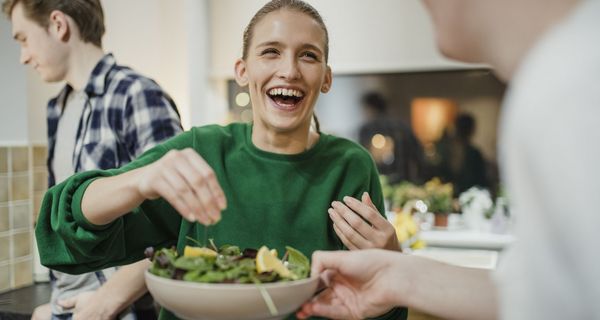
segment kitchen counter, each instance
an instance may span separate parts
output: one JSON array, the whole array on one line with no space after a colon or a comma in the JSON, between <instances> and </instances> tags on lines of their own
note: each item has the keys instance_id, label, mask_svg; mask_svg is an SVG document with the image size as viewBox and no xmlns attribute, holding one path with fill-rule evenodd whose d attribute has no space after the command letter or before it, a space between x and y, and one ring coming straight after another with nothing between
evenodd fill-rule
<instances>
[{"instance_id":1,"label":"kitchen counter","mask_svg":"<svg viewBox=\"0 0 600 320\"><path fill-rule=\"evenodd\" d=\"M457 249L455 248L433 248L430 247L414 251L413 254L446 263L463 267L487 269L492 270L496 268L498 261L498 251L490 250Z\"/></svg>"},{"instance_id":2,"label":"kitchen counter","mask_svg":"<svg viewBox=\"0 0 600 320\"><path fill-rule=\"evenodd\" d=\"M419 234L420 238L426 242L428 246L433 247L459 248L466 249L475 249L494 250L501 251L515 242L516 238L510 234L498 234L479 232L468 230L431 230L427 231L423 231Z\"/></svg>"},{"instance_id":3,"label":"kitchen counter","mask_svg":"<svg viewBox=\"0 0 600 320\"><path fill-rule=\"evenodd\" d=\"M51 292L51 287L49 283L39 283L26 287L13 290L0 294L0 320L30 320L33 311L36 307L49 301Z\"/></svg>"}]
</instances>

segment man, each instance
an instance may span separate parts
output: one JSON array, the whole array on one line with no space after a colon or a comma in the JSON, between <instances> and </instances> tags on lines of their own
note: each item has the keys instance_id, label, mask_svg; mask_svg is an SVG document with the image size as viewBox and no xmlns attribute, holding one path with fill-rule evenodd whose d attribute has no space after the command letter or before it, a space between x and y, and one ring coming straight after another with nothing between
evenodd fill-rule
<instances>
[{"instance_id":1,"label":"man","mask_svg":"<svg viewBox=\"0 0 600 320\"><path fill-rule=\"evenodd\" d=\"M446 137L441 139L436 146L440 159L437 169L436 175L441 178L443 182L451 182L453 186L454 196L457 197L462 193L474 186L482 188L489 188L486 172L486 160L481 152L471 141L476 129L475 119L471 114L465 113L459 113L454 120L454 129L451 134Z\"/></svg>"},{"instance_id":2,"label":"man","mask_svg":"<svg viewBox=\"0 0 600 320\"><path fill-rule=\"evenodd\" d=\"M359 131L359 141L372 155L376 163L380 173L386 175L392 184L398 183L404 181L421 182L421 169L423 158L422 148L408 125L388 114L388 104L384 97L380 94L376 92L368 92L361 97L361 104L366 121L361 127ZM381 146L373 146L373 137L379 134L386 138L386 143Z\"/></svg>"},{"instance_id":3,"label":"man","mask_svg":"<svg viewBox=\"0 0 600 320\"><path fill-rule=\"evenodd\" d=\"M101 39L105 31L103 11L99 0L4 0L2 10L11 19L14 39L21 45L21 63L31 65L46 82L66 82L64 89L48 103L47 115L48 125L48 166L50 187L79 171L120 167L150 148L182 131L178 113L172 100L154 81L116 63L112 55L103 52ZM51 272L54 279L51 303L52 317L58 319L68 319L73 315L80 319L103 319L114 318L117 314L145 292L143 272L150 262L143 261L120 269L100 288L114 270L104 270L77 276ZM45 305L35 310L34 319L50 319L49 308Z\"/></svg>"},{"instance_id":4,"label":"man","mask_svg":"<svg viewBox=\"0 0 600 320\"><path fill-rule=\"evenodd\" d=\"M494 66L499 75L511 83L505 100L501 128L501 168L516 220L516 234L519 240L502 258L497 274L482 270L456 267L413 256L381 251L317 253L313 255L313 273L324 271L330 288L302 308L301 317L313 314L346 318L363 318L401 304L446 318L467 319L600 319L600 255L596 247L585 245L596 243L600 216L592 204L600 189L600 149L598 145L600 130L596 120L600 118L600 43L597 38L600 27L600 1L570 0L515 0L493 1L467 0L426 0L426 4L436 26L438 46L445 55L469 62L486 62Z\"/></svg>"}]
</instances>

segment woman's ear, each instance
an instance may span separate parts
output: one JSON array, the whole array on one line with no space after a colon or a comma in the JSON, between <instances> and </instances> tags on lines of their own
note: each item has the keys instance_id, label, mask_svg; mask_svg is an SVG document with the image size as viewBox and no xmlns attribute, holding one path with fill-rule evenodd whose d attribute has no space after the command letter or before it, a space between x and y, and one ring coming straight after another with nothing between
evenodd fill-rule
<instances>
[{"instance_id":1,"label":"woman's ear","mask_svg":"<svg viewBox=\"0 0 600 320\"><path fill-rule=\"evenodd\" d=\"M236 61L235 66L235 79L237 83L240 87L244 87L248 85L248 80L246 67L245 62L244 60L240 58Z\"/></svg>"},{"instance_id":2,"label":"woman's ear","mask_svg":"<svg viewBox=\"0 0 600 320\"><path fill-rule=\"evenodd\" d=\"M50 13L49 20L49 29L50 33L54 34L59 40L64 42L68 41L71 33L69 21L67 17L63 12L58 10L55 10Z\"/></svg>"},{"instance_id":3,"label":"woman's ear","mask_svg":"<svg viewBox=\"0 0 600 320\"><path fill-rule=\"evenodd\" d=\"M332 81L332 72L330 67L328 65L327 68L324 81L321 87L321 91L322 93L326 93L331 89Z\"/></svg>"}]
</instances>

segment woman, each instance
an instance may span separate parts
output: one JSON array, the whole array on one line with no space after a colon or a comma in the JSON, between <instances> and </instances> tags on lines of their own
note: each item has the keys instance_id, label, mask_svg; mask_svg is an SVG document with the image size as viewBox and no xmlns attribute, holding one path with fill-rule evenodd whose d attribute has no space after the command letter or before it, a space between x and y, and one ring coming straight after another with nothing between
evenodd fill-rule
<instances>
[{"instance_id":1,"label":"woman","mask_svg":"<svg viewBox=\"0 0 600 320\"><path fill-rule=\"evenodd\" d=\"M353 142L310 130L315 104L320 93L329 91L332 81L331 71L327 64L328 48L327 30L317 11L306 3L295 0L277 0L270 2L257 12L244 32L243 57L235 63L236 81L242 86L248 86L254 111L253 123L197 127L147 152L135 161L120 169L82 173L49 190L44 200L36 230L42 262L56 269L74 273L129 263L142 259L144 248L176 245L182 251L189 236L204 242L205 232L218 243L257 248L264 245L283 251L286 245L294 246L308 255L317 249L330 250L346 247L353 249L373 247L399 249L393 228L380 213L384 208L377 172L372 160L366 151ZM392 310L387 317L396 319L403 310ZM161 312L161 319L173 319L173 314Z\"/></svg>"}]
</instances>

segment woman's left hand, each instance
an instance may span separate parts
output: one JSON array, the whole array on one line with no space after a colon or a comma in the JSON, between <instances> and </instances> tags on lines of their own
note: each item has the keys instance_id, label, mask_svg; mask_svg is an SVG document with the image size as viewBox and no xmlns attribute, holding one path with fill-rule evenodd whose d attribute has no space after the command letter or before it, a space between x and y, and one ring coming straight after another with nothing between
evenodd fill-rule
<instances>
[{"instance_id":1,"label":"woman's left hand","mask_svg":"<svg viewBox=\"0 0 600 320\"><path fill-rule=\"evenodd\" d=\"M344 197L343 202L334 201L328 211L329 215L333 222L333 228L346 247L352 250L375 248L400 251L401 249L397 239L394 227L380 214L367 192L364 192L362 196L362 202L352 197L348 196Z\"/></svg>"}]
</instances>

